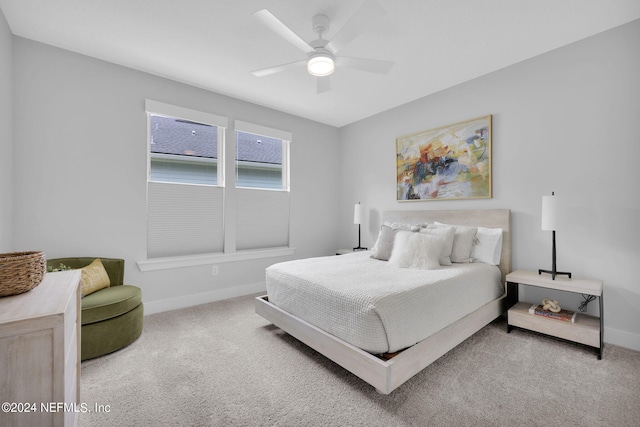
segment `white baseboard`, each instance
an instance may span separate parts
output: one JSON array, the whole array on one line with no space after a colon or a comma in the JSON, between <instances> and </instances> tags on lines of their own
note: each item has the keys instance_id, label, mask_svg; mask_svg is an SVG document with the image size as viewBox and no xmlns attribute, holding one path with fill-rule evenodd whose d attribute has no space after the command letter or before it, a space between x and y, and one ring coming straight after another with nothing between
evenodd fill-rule
<instances>
[{"instance_id":1,"label":"white baseboard","mask_svg":"<svg viewBox=\"0 0 640 427\"><path fill-rule=\"evenodd\" d=\"M256 283L229 288L219 289L207 292L188 295L156 301L144 302L144 314L146 315L183 308L189 307L206 303L218 301L253 294L262 292L266 292L266 286L265 282Z\"/></svg>"},{"instance_id":2,"label":"white baseboard","mask_svg":"<svg viewBox=\"0 0 640 427\"><path fill-rule=\"evenodd\" d=\"M640 351L640 334L637 334L630 332L608 327L605 327L604 340L605 344L609 343L615 345L622 347L628 348L633 350ZM606 356L606 349L605 354Z\"/></svg>"}]
</instances>

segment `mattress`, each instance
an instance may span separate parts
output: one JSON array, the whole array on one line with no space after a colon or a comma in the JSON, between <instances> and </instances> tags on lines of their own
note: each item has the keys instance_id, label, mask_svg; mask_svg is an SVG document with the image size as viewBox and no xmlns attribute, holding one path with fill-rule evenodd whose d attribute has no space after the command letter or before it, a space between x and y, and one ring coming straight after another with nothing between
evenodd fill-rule
<instances>
[{"instance_id":1,"label":"mattress","mask_svg":"<svg viewBox=\"0 0 640 427\"><path fill-rule=\"evenodd\" d=\"M322 257L283 262L266 268L266 282L269 301L276 306L361 349L375 354L395 352L411 346L504 294L500 271L496 266L480 263L456 264L433 270L421 270L395 267L384 261L372 259L370 250L338 256Z\"/></svg>"}]
</instances>

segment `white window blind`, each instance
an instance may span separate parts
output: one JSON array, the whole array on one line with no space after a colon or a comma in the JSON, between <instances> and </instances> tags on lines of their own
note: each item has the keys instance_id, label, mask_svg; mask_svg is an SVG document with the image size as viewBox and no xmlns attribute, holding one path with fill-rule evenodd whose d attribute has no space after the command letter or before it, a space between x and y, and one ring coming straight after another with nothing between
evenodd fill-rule
<instances>
[{"instance_id":1,"label":"white window blind","mask_svg":"<svg viewBox=\"0 0 640 427\"><path fill-rule=\"evenodd\" d=\"M148 182L148 210L147 221L148 233L147 254L148 258L152 258L209 253L218 253L223 251L223 187Z\"/></svg>"},{"instance_id":2,"label":"white window blind","mask_svg":"<svg viewBox=\"0 0 640 427\"><path fill-rule=\"evenodd\" d=\"M237 202L236 245L238 250L247 250L277 247L285 247L289 245L289 216L290 192L281 191L246 189L237 189Z\"/></svg>"}]
</instances>

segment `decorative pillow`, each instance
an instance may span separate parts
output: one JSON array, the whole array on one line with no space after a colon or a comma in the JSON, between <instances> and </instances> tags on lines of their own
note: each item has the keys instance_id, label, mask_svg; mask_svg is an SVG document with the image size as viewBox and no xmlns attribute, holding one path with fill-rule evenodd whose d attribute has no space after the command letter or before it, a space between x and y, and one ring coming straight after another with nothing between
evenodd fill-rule
<instances>
[{"instance_id":1,"label":"decorative pillow","mask_svg":"<svg viewBox=\"0 0 640 427\"><path fill-rule=\"evenodd\" d=\"M426 227L427 224L392 223L392 222L385 221L381 227L381 230L375 243L372 249L373 253L372 258L383 260L388 260L391 254L396 231L400 230L404 230L416 232L420 230L422 227ZM393 233L383 232L383 227L393 230ZM381 244L383 246L388 246L385 248L380 248ZM378 257L379 250L383 250L382 251Z\"/></svg>"},{"instance_id":2,"label":"decorative pillow","mask_svg":"<svg viewBox=\"0 0 640 427\"><path fill-rule=\"evenodd\" d=\"M493 229L478 227L478 230L476 234L476 242L473 248L471 256L474 262L480 262L493 265L499 265L501 257L502 243L502 228Z\"/></svg>"},{"instance_id":3,"label":"decorative pillow","mask_svg":"<svg viewBox=\"0 0 640 427\"><path fill-rule=\"evenodd\" d=\"M445 226L451 226L455 227L455 234L453 243L453 247L451 255L451 261L454 263L468 263L472 262L471 254L473 247L474 241L478 228L468 226L452 225L435 222L434 225Z\"/></svg>"},{"instance_id":4,"label":"decorative pillow","mask_svg":"<svg viewBox=\"0 0 640 427\"><path fill-rule=\"evenodd\" d=\"M395 236L399 229L394 229L386 225L382 225L377 241L372 250L373 252L371 258L388 261L392 253Z\"/></svg>"},{"instance_id":5,"label":"decorative pillow","mask_svg":"<svg viewBox=\"0 0 640 427\"><path fill-rule=\"evenodd\" d=\"M91 264L81 269L81 275L80 284L82 297L86 296L101 289L106 288L110 286L110 279L100 259L95 259Z\"/></svg>"},{"instance_id":6,"label":"decorative pillow","mask_svg":"<svg viewBox=\"0 0 640 427\"><path fill-rule=\"evenodd\" d=\"M438 259L441 253L442 239L435 236L424 233L417 233L403 230L399 230L395 235L395 239L391 256L389 259L389 264L402 268L407 268L424 269L429 270L438 268L440 264Z\"/></svg>"},{"instance_id":7,"label":"decorative pillow","mask_svg":"<svg viewBox=\"0 0 640 427\"><path fill-rule=\"evenodd\" d=\"M447 266L453 265L452 264L451 256L453 247L453 243L455 235L455 227L447 226L435 226L434 224L430 224L425 228L421 229L420 233L431 235L438 237L443 241L443 243L439 260L440 265Z\"/></svg>"}]
</instances>

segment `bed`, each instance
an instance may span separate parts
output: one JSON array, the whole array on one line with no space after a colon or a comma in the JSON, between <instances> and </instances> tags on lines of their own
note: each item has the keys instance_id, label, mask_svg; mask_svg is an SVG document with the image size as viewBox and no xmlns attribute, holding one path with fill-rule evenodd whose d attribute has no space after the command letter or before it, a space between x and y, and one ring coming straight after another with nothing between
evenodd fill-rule
<instances>
[{"instance_id":1,"label":"bed","mask_svg":"<svg viewBox=\"0 0 640 427\"><path fill-rule=\"evenodd\" d=\"M480 263L457 264L428 271L409 268L397 269L397 256L387 262L371 258L372 251L329 257L323 257L279 263L267 269L267 295L256 298L256 313L373 386L379 393L388 394L440 357L502 314L505 308L504 278L511 268L511 244L510 211L505 209L492 210L426 211L388 211L383 213L383 223L388 224L414 224L441 223L501 230L501 253L490 266ZM395 280L391 291L379 283ZM420 310L428 300L435 302L429 310ZM437 312L437 306L446 308Z\"/></svg>"}]
</instances>

